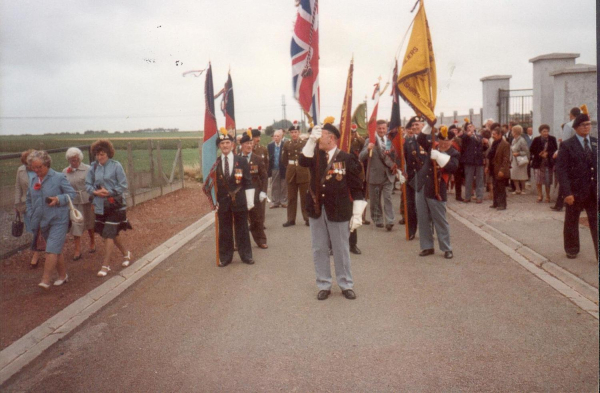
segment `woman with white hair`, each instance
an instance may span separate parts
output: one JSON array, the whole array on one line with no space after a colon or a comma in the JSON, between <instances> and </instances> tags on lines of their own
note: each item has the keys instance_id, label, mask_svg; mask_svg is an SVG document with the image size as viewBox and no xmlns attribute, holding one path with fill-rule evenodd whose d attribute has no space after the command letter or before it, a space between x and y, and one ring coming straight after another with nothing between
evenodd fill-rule
<instances>
[{"instance_id":1,"label":"woman with white hair","mask_svg":"<svg viewBox=\"0 0 600 393\"><path fill-rule=\"evenodd\" d=\"M512 155L511 159L510 178L515 183L515 191L511 193L514 195L519 194L526 194L525 187L525 183L528 179L527 168L530 153L528 143L522 135L523 133L523 128L519 125L512 126L512 133L513 139L511 143L511 151Z\"/></svg>"},{"instance_id":2,"label":"woman with white hair","mask_svg":"<svg viewBox=\"0 0 600 393\"><path fill-rule=\"evenodd\" d=\"M90 166L83 163L83 153L76 147L70 147L66 153L66 158L69 162L69 166L62 170L69 182L76 192L76 195L72 202L75 208L81 212L84 218L83 223L73 223L69 232L74 238L75 247L73 260L76 261L82 258L81 245L81 237L85 230L88 232L90 239L90 253L96 252L95 243L94 230L95 218L85 184L86 175L90 168Z\"/></svg>"}]
</instances>

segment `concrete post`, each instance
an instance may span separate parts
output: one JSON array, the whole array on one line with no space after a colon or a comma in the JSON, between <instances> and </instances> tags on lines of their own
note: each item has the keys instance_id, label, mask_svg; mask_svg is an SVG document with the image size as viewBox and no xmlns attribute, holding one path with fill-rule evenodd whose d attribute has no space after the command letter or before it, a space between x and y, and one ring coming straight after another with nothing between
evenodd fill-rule
<instances>
[{"instance_id":1,"label":"concrete post","mask_svg":"<svg viewBox=\"0 0 600 393\"><path fill-rule=\"evenodd\" d=\"M500 123L499 102L499 90L510 90L510 81L511 75L493 75L481 78L483 93L483 106L482 111L483 119L491 118Z\"/></svg>"},{"instance_id":2,"label":"concrete post","mask_svg":"<svg viewBox=\"0 0 600 393\"><path fill-rule=\"evenodd\" d=\"M552 121L548 123L551 127L551 134L561 139L561 125L569 120L568 114L571 108L575 107L579 107L583 104L587 105L592 123L592 128L591 135L598 137L597 86L597 66L593 65L579 64L549 73L553 80L554 99L553 104L554 111Z\"/></svg>"},{"instance_id":3,"label":"concrete post","mask_svg":"<svg viewBox=\"0 0 600 393\"><path fill-rule=\"evenodd\" d=\"M566 68L575 65L575 61L580 55L576 53L551 53L533 58L528 61L533 64L533 136L539 135L538 129L541 124L553 124L554 118L554 79L550 74L551 72Z\"/></svg>"}]
</instances>

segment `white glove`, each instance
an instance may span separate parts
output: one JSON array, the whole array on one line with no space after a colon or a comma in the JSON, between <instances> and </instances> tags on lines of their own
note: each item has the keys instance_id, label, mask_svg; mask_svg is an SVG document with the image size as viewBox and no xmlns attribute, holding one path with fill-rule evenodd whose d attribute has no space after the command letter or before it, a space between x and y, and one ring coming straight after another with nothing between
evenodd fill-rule
<instances>
[{"instance_id":1,"label":"white glove","mask_svg":"<svg viewBox=\"0 0 600 393\"><path fill-rule=\"evenodd\" d=\"M254 208L254 201L255 189L246 189L245 191L247 202L247 207L248 211Z\"/></svg>"},{"instance_id":2,"label":"white glove","mask_svg":"<svg viewBox=\"0 0 600 393\"><path fill-rule=\"evenodd\" d=\"M262 203L266 198L267 200L267 195L266 193L261 191L259 194L259 201Z\"/></svg>"},{"instance_id":3,"label":"white glove","mask_svg":"<svg viewBox=\"0 0 600 393\"><path fill-rule=\"evenodd\" d=\"M322 135L322 130L321 126L314 126L309 137L309 140L311 140L316 143L316 142Z\"/></svg>"},{"instance_id":4,"label":"white glove","mask_svg":"<svg viewBox=\"0 0 600 393\"><path fill-rule=\"evenodd\" d=\"M430 124L426 124L421 131L421 133L426 134L424 135L428 135L431 134L432 128L428 125Z\"/></svg>"},{"instance_id":5,"label":"white glove","mask_svg":"<svg viewBox=\"0 0 600 393\"><path fill-rule=\"evenodd\" d=\"M442 169L449 161L451 157L447 154L434 149L432 149L430 156L432 160L435 160Z\"/></svg>"},{"instance_id":6,"label":"white glove","mask_svg":"<svg viewBox=\"0 0 600 393\"><path fill-rule=\"evenodd\" d=\"M367 201L363 200L354 200L353 203L353 213L350 222L350 232L352 232L361 226L362 226L362 215L367 205Z\"/></svg>"},{"instance_id":7,"label":"white glove","mask_svg":"<svg viewBox=\"0 0 600 393\"><path fill-rule=\"evenodd\" d=\"M400 185L403 185L406 181L406 180L401 171L401 170L398 169L397 172L397 176L399 180Z\"/></svg>"}]
</instances>

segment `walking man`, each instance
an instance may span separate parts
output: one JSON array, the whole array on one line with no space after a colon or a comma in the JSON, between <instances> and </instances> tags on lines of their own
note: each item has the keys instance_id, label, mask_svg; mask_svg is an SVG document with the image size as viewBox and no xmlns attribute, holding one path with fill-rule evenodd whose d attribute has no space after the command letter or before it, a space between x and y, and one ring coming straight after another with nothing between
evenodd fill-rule
<instances>
[{"instance_id":1,"label":"walking man","mask_svg":"<svg viewBox=\"0 0 600 393\"><path fill-rule=\"evenodd\" d=\"M222 154L217 160L216 170L219 231L219 266L224 267L232 262L234 249L234 224L235 226L235 237L240 257L245 264L254 264L249 236L248 221L248 211L254 207L254 189L247 160L233 153L233 137L227 133L226 128L221 128L216 142Z\"/></svg>"},{"instance_id":2,"label":"walking man","mask_svg":"<svg viewBox=\"0 0 600 393\"><path fill-rule=\"evenodd\" d=\"M564 246L567 257L571 259L576 258L580 250L579 233L579 218L582 210L586 211L597 258L598 258L597 227L598 220L597 209L597 138L589 136L591 129L591 122L585 104L581 112L574 121L573 126L576 135L563 142L560 146L556 164L556 171L559 178L559 183L566 207L564 227Z\"/></svg>"},{"instance_id":3,"label":"walking man","mask_svg":"<svg viewBox=\"0 0 600 393\"><path fill-rule=\"evenodd\" d=\"M340 136L339 130L332 125L334 118L327 118L323 127L315 126L303 149L299 159L300 165L309 169L311 174L310 196L307 200L307 207L310 223L313 257L316 275L316 283L319 290L317 300L326 300L331 293L332 279L330 264L330 243L333 256L337 283L346 299L355 299L356 295L353 289L349 248L349 234L362 225L362 214L367 204L363 197L360 175L360 164L354 156L341 150L337 147Z\"/></svg>"},{"instance_id":4,"label":"walking man","mask_svg":"<svg viewBox=\"0 0 600 393\"><path fill-rule=\"evenodd\" d=\"M407 210L408 216L406 220L409 227L409 240L414 240L418 225L418 221L416 203L415 180L417 172L420 167L420 161L418 157L420 150L416 138L421 131L423 122L422 118L418 116L414 116L408 121L406 129L407 132L404 145L404 155L406 163L407 179L406 189L407 195L406 199L407 203Z\"/></svg>"}]
</instances>

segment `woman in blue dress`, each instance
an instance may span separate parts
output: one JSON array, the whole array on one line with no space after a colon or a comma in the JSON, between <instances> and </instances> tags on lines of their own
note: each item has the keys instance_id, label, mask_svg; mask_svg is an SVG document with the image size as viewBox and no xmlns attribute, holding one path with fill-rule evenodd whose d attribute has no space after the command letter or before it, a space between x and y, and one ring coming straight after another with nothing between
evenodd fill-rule
<instances>
[{"instance_id":1,"label":"woman in blue dress","mask_svg":"<svg viewBox=\"0 0 600 393\"><path fill-rule=\"evenodd\" d=\"M51 276L56 268L58 279L53 283L56 287L68 281L68 276L64 259L62 252L70 222L68 198L75 198L75 192L64 174L54 171L51 167L51 158L46 151L32 151L27 158L28 167L36 174L30 181L26 199L26 210L27 220L34 235L31 249L36 250L38 242L43 238L46 242L46 255L42 280L38 285L45 289L49 289L51 285Z\"/></svg>"},{"instance_id":2,"label":"woman in blue dress","mask_svg":"<svg viewBox=\"0 0 600 393\"><path fill-rule=\"evenodd\" d=\"M18 167L16 176L15 189L15 209L23 218L25 229L28 232L33 233L30 227L26 213L26 198L30 183L30 182L36 175L29 167L27 163L27 159L29 155L35 149L30 149L21 153L21 161L22 165ZM43 248L42 250L34 250L29 266L33 269L39 267L39 261L40 251L44 252Z\"/></svg>"}]
</instances>

